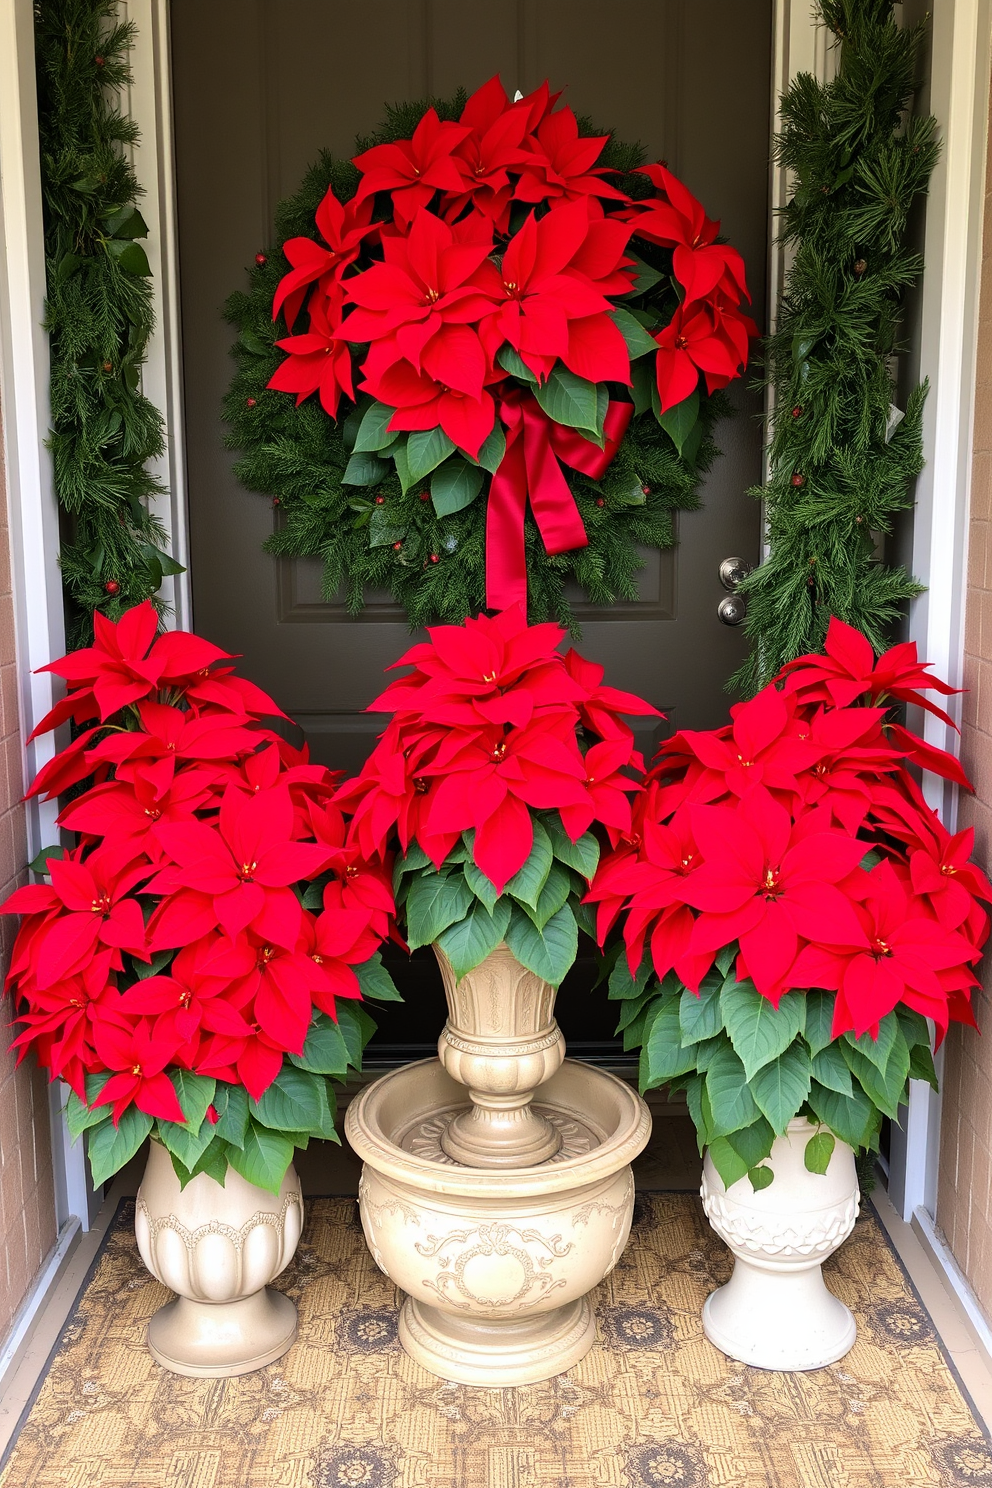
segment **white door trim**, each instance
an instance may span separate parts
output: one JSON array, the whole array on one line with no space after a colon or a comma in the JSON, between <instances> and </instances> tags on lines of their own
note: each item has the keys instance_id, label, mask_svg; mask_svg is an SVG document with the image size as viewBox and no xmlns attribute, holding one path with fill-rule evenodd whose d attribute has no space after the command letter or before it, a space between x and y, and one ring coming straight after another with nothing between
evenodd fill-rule
<instances>
[{"instance_id":1,"label":"white door trim","mask_svg":"<svg viewBox=\"0 0 992 1488\"><path fill-rule=\"evenodd\" d=\"M955 0L932 7L930 110L939 121L942 152L931 181L926 217L918 374L931 382L923 423L925 467L917 482L912 567L929 589L911 607L910 632L923 658L955 686L962 686L969 516L992 32L991 0ZM888 1193L902 1218L909 1221L919 1207L935 1218L940 1126L940 1098L923 1082L913 1082L908 1110L901 1129L893 1127ZM953 831L957 810L957 791L932 778L926 785L928 798ZM958 754L960 735L927 713L915 720L929 742ZM948 710L960 722L961 698L951 699Z\"/></svg>"},{"instance_id":2,"label":"white door trim","mask_svg":"<svg viewBox=\"0 0 992 1488\"><path fill-rule=\"evenodd\" d=\"M20 724L22 742L55 701L54 677L35 670L64 652L63 606L58 562L58 516L49 454L45 446L49 425L49 358L47 337L43 329L45 281L32 0L8 0L0 6L0 240L0 390L14 602ZM57 1221L61 1229L75 1214L88 1229L94 1204L81 1143L72 1146L62 1117L60 1084L49 1086ZM27 807L28 857L58 840L55 805L34 800ZM23 779L26 784L55 751L55 739L48 734L23 748Z\"/></svg>"}]
</instances>

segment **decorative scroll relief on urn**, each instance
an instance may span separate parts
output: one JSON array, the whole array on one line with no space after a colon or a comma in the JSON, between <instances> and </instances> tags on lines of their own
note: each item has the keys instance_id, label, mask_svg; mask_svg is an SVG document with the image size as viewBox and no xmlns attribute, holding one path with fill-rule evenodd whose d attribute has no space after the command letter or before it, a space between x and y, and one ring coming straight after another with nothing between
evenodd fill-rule
<instances>
[{"instance_id":1,"label":"decorative scroll relief on urn","mask_svg":"<svg viewBox=\"0 0 992 1488\"><path fill-rule=\"evenodd\" d=\"M745 1176L727 1190L707 1154L700 1193L704 1210L714 1229L736 1256L731 1281L710 1295L703 1309L704 1329L709 1340L731 1357L758 1367L783 1370L814 1369L835 1362L851 1349L857 1332L850 1310L825 1286L820 1265L851 1235L861 1206L853 1150L838 1140L825 1174L810 1173L805 1167L805 1145L817 1129L803 1118L796 1118L774 1143L768 1163L775 1175L772 1183L756 1193Z\"/></svg>"},{"instance_id":2,"label":"decorative scroll relief on urn","mask_svg":"<svg viewBox=\"0 0 992 1488\"><path fill-rule=\"evenodd\" d=\"M454 1117L439 1138L442 1149L455 1162L486 1168L509 1168L536 1165L554 1156L561 1144L561 1132L532 1104L536 1089L554 1074L564 1058L564 1041L553 1014L556 989L523 966L503 942L477 967L458 980L444 952L435 944L448 1004L448 1019L438 1043L439 1058L450 1076L468 1088L472 1106Z\"/></svg>"},{"instance_id":3,"label":"decorative scroll relief on urn","mask_svg":"<svg viewBox=\"0 0 992 1488\"><path fill-rule=\"evenodd\" d=\"M139 1251L150 1273L180 1296L155 1314L149 1325L149 1346L156 1360L174 1372L196 1376L225 1377L253 1370L280 1357L296 1339L296 1308L288 1298L269 1289L269 1283L284 1270L296 1251L302 1229L304 1203L294 1167L289 1168L277 1196L251 1184L229 1167L224 1186L202 1173L181 1189L165 1147L152 1141L147 1168L136 1201L135 1230Z\"/></svg>"}]
</instances>

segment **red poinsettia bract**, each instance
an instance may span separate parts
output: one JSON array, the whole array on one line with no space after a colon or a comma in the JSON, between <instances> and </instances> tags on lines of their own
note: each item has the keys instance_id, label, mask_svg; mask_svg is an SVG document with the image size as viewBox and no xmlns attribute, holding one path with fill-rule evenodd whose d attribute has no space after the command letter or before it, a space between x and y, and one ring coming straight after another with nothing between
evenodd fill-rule
<instances>
[{"instance_id":1,"label":"red poinsettia bract","mask_svg":"<svg viewBox=\"0 0 992 1488\"><path fill-rule=\"evenodd\" d=\"M633 806L632 826L602 861L591 890L601 942L619 918L633 975L647 952L659 977L672 971L696 992L721 948L737 946L737 974L776 1004L786 990L818 988L836 993L834 1033L876 1034L880 1020L901 1004L934 1020L940 1040L951 1020L973 1022L969 999L989 923L992 884L970 859L973 833L948 834L906 766L913 762L968 784L957 762L890 720L887 701L915 702L946 718L922 691L952 692L919 661L913 644L898 645L877 660L863 635L833 618L823 653L793 660L756 698L731 708L731 724L708 732L683 731L664 744Z\"/></svg>"},{"instance_id":2,"label":"red poinsettia bract","mask_svg":"<svg viewBox=\"0 0 992 1488\"><path fill-rule=\"evenodd\" d=\"M183 1120L172 1071L187 1070L240 1084L258 1100L291 1055L301 1055L314 1015L336 1016L336 1000L362 996L356 968L367 962L394 927L389 859L367 862L346 841L345 819L331 798L340 778L287 744L262 722L281 712L261 690L232 672L226 652L182 631L160 634L154 609L146 602L114 624L97 614L93 646L50 665L70 689L40 727L52 728L68 717L87 728L47 766L31 790L50 796L81 780L89 783L62 811L59 824L78 833L78 846L47 858L47 881L21 887L1 907L22 917L8 975L20 1058L32 1047L43 1065L87 1100L87 1076L105 1077L96 1103L110 1105L115 1123L130 1106L164 1120Z\"/></svg>"}]
</instances>

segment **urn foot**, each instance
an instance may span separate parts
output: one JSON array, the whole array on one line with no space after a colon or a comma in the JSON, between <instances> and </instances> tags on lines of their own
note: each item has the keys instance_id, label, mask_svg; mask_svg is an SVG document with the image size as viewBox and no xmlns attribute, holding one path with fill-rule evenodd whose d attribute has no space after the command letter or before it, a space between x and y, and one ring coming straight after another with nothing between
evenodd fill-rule
<instances>
[{"instance_id":1,"label":"urn foot","mask_svg":"<svg viewBox=\"0 0 992 1488\"><path fill-rule=\"evenodd\" d=\"M856 1339L856 1323L849 1309L826 1288L819 1264L803 1270L773 1272L753 1265L738 1255L730 1282L709 1295L703 1307L703 1328L708 1339L725 1354L748 1365L776 1371L806 1371L832 1365L849 1352Z\"/></svg>"},{"instance_id":2,"label":"urn foot","mask_svg":"<svg viewBox=\"0 0 992 1488\"><path fill-rule=\"evenodd\" d=\"M588 1298L584 1296L558 1309L523 1319L504 1319L453 1315L411 1297L406 1300L400 1313L399 1338L406 1352L434 1375L463 1384L500 1388L536 1383L563 1373L579 1362L592 1346L596 1335L595 1318Z\"/></svg>"},{"instance_id":3,"label":"urn foot","mask_svg":"<svg viewBox=\"0 0 992 1488\"><path fill-rule=\"evenodd\" d=\"M249 1297L226 1303L205 1303L182 1296L160 1309L148 1323L149 1350L158 1363L174 1373L190 1377L223 1378L251 1372L277 1360L286 1353L296 1339L298 1327L296 1307L290 1299L267 1286Z\"/></svg>"}]
</instances>

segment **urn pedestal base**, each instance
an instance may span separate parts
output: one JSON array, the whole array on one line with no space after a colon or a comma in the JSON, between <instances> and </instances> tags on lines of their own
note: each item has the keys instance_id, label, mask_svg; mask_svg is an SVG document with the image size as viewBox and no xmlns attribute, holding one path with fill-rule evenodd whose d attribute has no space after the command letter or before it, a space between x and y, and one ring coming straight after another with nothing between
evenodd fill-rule
<instances>
[{"instance_id":1,"label":"urn pedestal base","mask_svg":"<svg viewBox=\"0 0 992 1488\"><path fill-rule=\"evenodd\" d=\"M485 1320L452 1315L409 1296L400 1311L399 1338L407 1353L433 1374L467 1384L491 1386L497 1378L501 1387L536 1383L567 1371L581 1360L595 1341L596 1329L594 1313L587 1296L539 1316L512 1322L496 1318L488 1325Z\"/></svg>"},{"instance_id":2,"label":"urn pedestal base","mask_svg":"<svg viewBox=\"0 0 992 1488\"><path fill-rule=\"evenodd\" d=\"M840 1360L854 1346L857 1325L849 1309L826 1288L819 1263L795 1273L764 1271L738 1255L731 1280L708 1297L702 1310L705 1336L726 1355L749 1365L781 1371L803 1371L824 1367Z\"/></svg>"},{"instance_id":3,"label":"urn pedestal base","mask_svg":"<svg viewBox=\"0 0 992 1488\"><path fill-rule=\"evenodd\" d=\"M220 1378L251 1372L279 1359L294 1343L298 1329L297 1311L291 1299L268 1287L236 1302L212 1304L181 1297L160 1309L148 1323L148 1347L156 1361L172 1372L189 1377Z\"/></svg>"},{"instance_id":4,"label":"urn pedestal base","mask_svg":"<svg viewBox=\"0 0 992 1488\"><path fill-rule=\"evenodd\" d=\"M434 1059L387 1073L349 1104L346 1119L347 1138L364 1163L359 1206L366 1238L376 1263L408 1296L401 1313L400 1338L409 1355L442 1379L494 1388L539 1382L575 1366L595 1341L595 1323L587 1293L611 1271L627 1243L635 1191L630 1164L647 1142L651 1127L648 1109L632 1088L600 1070L568 1059L542 1084L533 1110L550 1124L560 1144L554 1156L541 1165L498 1169L460 1165L450 1157L444 1137L453 1121L471 1109L466 1090Z\"/></svg>"}]
</instances>

